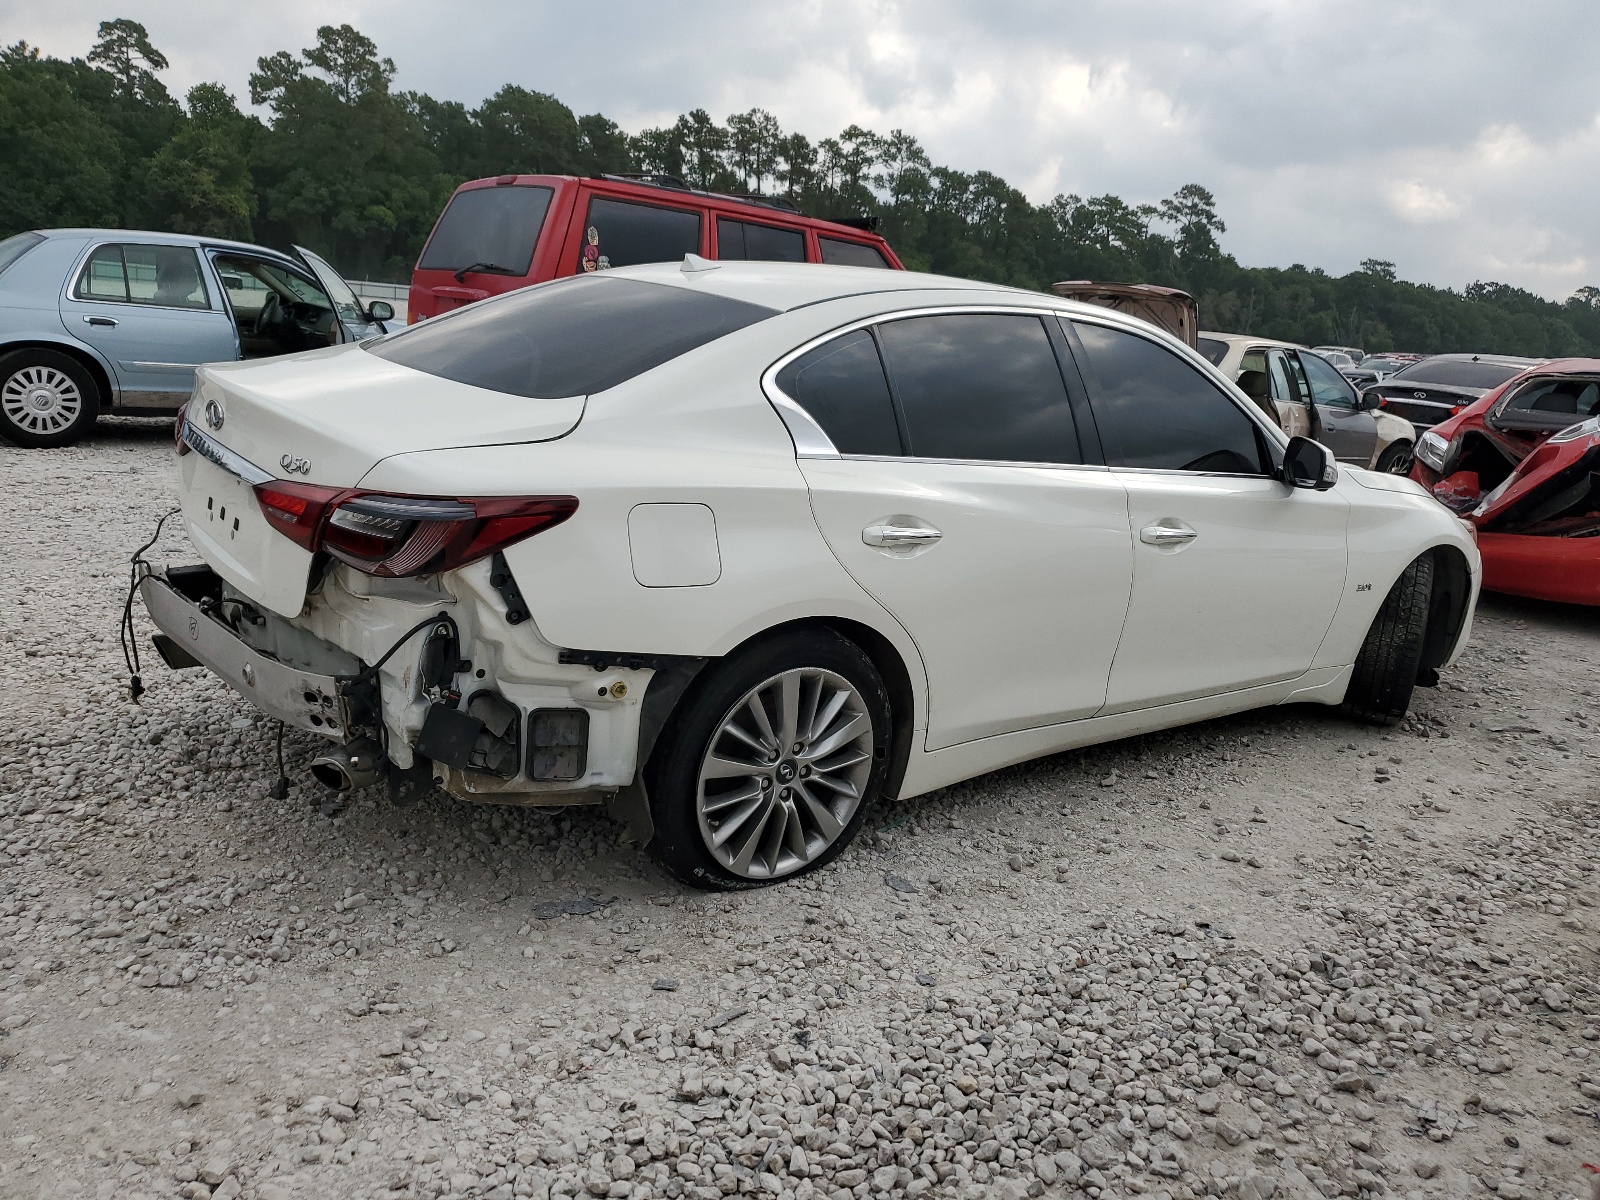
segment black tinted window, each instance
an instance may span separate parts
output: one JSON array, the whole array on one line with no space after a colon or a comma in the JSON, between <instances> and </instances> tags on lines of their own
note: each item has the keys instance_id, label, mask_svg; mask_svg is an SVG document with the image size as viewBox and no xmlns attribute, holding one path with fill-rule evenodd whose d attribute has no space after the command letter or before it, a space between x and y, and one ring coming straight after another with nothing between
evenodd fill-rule
<instances>
[{"instance_id":1,"label":"black tinted window","mask_svg":"<svg viewBox=\"0 0 1600 1200\"><path fill-rule=\"evenodd\" d=\"M775 314L774 309L672 286L630 280L581 277L524 290L457 310L371 344L368 351L379 357L464 384L516 395L549 398L583 395L603 391L709 342Z\"/></svg>"},{"instance_id":2,"label":"black tinted window","mask_svg":"<svg viewBox=\"0 0 1600 1200\"><path fill-rule=\"evenodd\" d=\"M777 386L815 419L842 454L898 455L903 453L887 384L874 340L865 330L844 335L810 351L785 367L776 378Z\"/></svg>"},{"instance_id":3,"label":"black tinted window","mask_svg":"<svg viewBox=\"0 0 1600 1200\"><path fill-rule=\"evenodd\" d=\"M1210 361L1213 365L1220 366L1228 351L1228 343L1215 339L1200 337L1197 341L1197 347L1200 353Z\"/></svg>"},{"instance_id":4,"label":"black tinted window","mask_svg":"<svg viewBox=\"0 0 1600 1200\"><path fill-rule=\"evenodd\" d=\"M590 202L579 262L580 270L593 271L645 263L681 260L686 253L699 253L701 220L698 213L596 197Z\"/></svg>"},{"instance_id":5,"label":"black tinted window","mask_svg":"<svg viewBox=\"0 0 1600 1200\"><path fill-rule=\"evenodd\" d=\"M1018 315L962 314L910 318L886 323L878 330L906 423L910 454L921 457L1030 462L1073 463L1081 461L1076 433L1060 371L1043 324L1038 318Z\"/></svg>"},{"instance_id":6,"label":"black tinted window","mask_svg":"<svg viewBox=\"0 0 1600 1200\"><path fill-rule=\"evenodd\" d=\"M1488 390L1496 387L1525 370L1531 363L1520 365L1501 365L1463 360L1423 360L1395 372L1391 379L1423 384L1432 383L1443 385Z\"/></svg>"},{"instance_id":7,"label":"black tinted window","mask_svg":"<svg viewBox=\"0 0 1600 1200\"><path fill-rule=\"evenodd\" d=\"M717 222L718 244L718 258L724 260L749 260L799 262L806 262L804 234L800 231L719 218Z\"/></svg>"},{"instance_id":8,"label":"black tinted window","mask_svg":"<svg viewBox=\"0 0 1600 1200\"><path fill-rule=\"evenodd\" d=\"M504 273L521 276L529 272L537 239L542 228L553 193L549 187L503 186L471 189L453 196L418 262L419 269L459 270L476 265L503 269Z\"/></svg>"},{"instance_id":9,"label":"black tinted window","mask_svg":"<svg viewBox=\"0 0 1600 1200\"><path fill-rule=\"evenodd\" d=\"M1262 473L1261 456L1252 422L1226 396L1194 368L1152 341L1118 330L1080 322L1075 326L1088 357L1086 374L1093 390L1093 409L1109 464L1118 466L1237 473Z\"/></svg>"},{"instance_id":10,"label":"black tinted window","mask_svg":"<svg viewBox=\"0 0 1600 1200\"><path fill-rule=\"evenodd\" d=\"M875 247L860 243L822 237L818 239L822 263L877 268L889 268L889 263Z\"/></svg>"}]
</instances>

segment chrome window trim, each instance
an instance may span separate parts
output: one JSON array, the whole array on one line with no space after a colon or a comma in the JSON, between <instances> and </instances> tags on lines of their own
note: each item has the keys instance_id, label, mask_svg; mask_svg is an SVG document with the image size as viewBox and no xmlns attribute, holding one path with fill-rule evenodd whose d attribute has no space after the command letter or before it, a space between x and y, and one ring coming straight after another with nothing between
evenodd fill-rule
<instances>
[{"instance_id":1,"label":"chrome window trim","mask_svg":"<svg viewBox=\"0 0 1600 1200\"><path fill-rule=\"evenodd\" d=\"M253 487L274 480L275 476L265 471L203 432L186 418L183 422L181 436L184 443L209 461Z\"/></svg>"},{"instance_id":2,"label":"chrome window trim","mask_svg":"<svg viewBox=\"0 0 1600 1200\"><path fill-rule=\"evenodd\" d=\"M91 241L66 275L63 286L62 298L76 303L127 306L148 310L190 313L213 313L231 319L227 309L213 304L210 294L212 281L207 279L204 268L207 264L199 246L185 245L161 241L138 241L109 240L97 242ZM203 307L158 304L132 299L120 300L81 296L77 294L89 261L98 250L109 246L139 246L188 250L195 255L202 282L208 294L208 304Z\"/></svg>"},{"instance_id":3,"label":"chrome window trim","mask_svg":"<svg viewBox=\"0 0 1600 1200\"><path fill-rule=\"evenodd\" d=\"M834 454L826 457L847 461L898 463L910 463L949 466L974 466L1039 469L1055 471L1066 470L1108 472L1113 468L1100 464L1062 463L1039 461L1027 461L907 456L894 455Z\"/></svg>"},{"instance_id":4,"label":"chrome window trim","mask_svg":"<svg viewBox=\"0 0 1600 1200\"><path fill-rule=\"evenodd\" d=\"M1041 318L1051 314L1062 316L1067 311L1052 305L991 304L939 305L919 308L897 309L847 322L809 340L784 354L763 372L759 385L784 423L794 443L798 459L838 459L845 458L888 461L918 461L1001 465L1068 466L1076 464L1029 463L1023 464L996 464L991 460L918 459L912 456L873 456L841 454L821 427L802 406L777 385L776 376L793 361L821 345L849 333L897 320L921 316L980 314L1026 315Z\"/></svg>"}]
</instances>

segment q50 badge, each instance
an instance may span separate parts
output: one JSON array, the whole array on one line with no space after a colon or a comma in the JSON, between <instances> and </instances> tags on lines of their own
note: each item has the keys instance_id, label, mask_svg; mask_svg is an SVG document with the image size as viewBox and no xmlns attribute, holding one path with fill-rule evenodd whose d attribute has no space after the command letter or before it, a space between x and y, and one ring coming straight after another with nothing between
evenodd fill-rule
<instances>
[{"instance_id":1,"label":"q50 badge","mask_svg":"<svg viewBox=\"0 0 1600 1200\"><path fill-rule=\"evenodd\" d=\"M285 454L279 459L281 468L288 472L308 475L311 468L309 460L299 456Z\"/></svg>"}]
</instances>

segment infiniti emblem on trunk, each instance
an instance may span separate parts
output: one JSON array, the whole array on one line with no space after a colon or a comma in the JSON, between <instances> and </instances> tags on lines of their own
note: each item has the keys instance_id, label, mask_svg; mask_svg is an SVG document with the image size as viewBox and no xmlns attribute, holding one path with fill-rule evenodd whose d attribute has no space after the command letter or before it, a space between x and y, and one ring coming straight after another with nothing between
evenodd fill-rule
<instances>
[{"instance_id":1,"label":"infiniti emblem on trunk","mask_svg":"<svg viewBox=\"0 0 1600 1200\"><path fill-rule=\"evenodd\" d=\"M286 454L280 458L280 465L285 471L305 475L310 473L311 465L307 459L297 456Z\"/></svg>"},{"instance_id":2,"label":"infiniti emblem on trunk","mask_svg":"<svg viewBox=\"0 0 1600 1200\"><path fill-rule=\"evenodd\" d=\"M225 417L220 405L215 398L207 400L204 411L206 422L212 430L220 430L224 423Z\"/></svg>"}]
</instances>

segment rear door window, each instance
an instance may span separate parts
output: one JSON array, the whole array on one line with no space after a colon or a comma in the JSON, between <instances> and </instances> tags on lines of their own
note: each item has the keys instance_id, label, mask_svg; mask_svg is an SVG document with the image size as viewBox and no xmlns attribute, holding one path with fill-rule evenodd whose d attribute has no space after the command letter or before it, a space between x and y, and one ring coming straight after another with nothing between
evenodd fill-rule
<instances>
[{"instance_id":1,"label":"rear door window","mask_svg":"<svg viewBox=\"0 0 1600 1200\"><path fill-rule=\"evenodd\" d=\"M525 277L531 268L534 250L553 196L553 188L513 185L470 189L456 194L448 204L418 262L418 269L460 271L470 267L482 272Z\"/></svg>"},{"instance_id":2,"label":"rear door window","mask_svg":"<svg viewBox=\"0 0 1600 1200\"><path fill-rule=\"evenodd\" d=\"M799 262L806 262L805 237L801 231L719 217L717 221L718 247L718 258L722 260L749 260Z\"/></svg>"},{"instance_id":3,"label":"rear door window","mask_svg":"<svg viewBox=\"0 0 1600 1200\"><path fill-rule=\"evenodd\" d=\"M698 212L596 196L590 200L579 255L579 271L588 272L645 263L679 261L688 253L699 253L701 242L701 217Z\"/></svg>"},{"instance_id":4,"label":"rear door window","mask_svg":"<svg viewBox=\"0 0 1600 1200\"><path fill-rule=\"evenodd\" d=\"M1075 328L1086 355L1085 376L1091 390L1093 412L1109 464L1122 467L1246 474L1265 474L1255 424L1198 370L1154 342L1122 330L1077 321Z\"/></svg>"},{"instance_id":5,"label":"rear door window","mask_svg":"<svg viewBox=\"0 0 1600 1200\"><path fill-rule=\"evenodd\" d=\"M801 406L821 427L841 454L900 456L902 447L889 390L878 351L870 332L859 329L816 347L781 369L775 381L779 389Z\"/></svg>"},{"instance_id":6,"label":"rear door window","mask_svg":"<svg viewBox=\"0 0 1600 1200\"><path fill-rule=\"evenodd\" d=\"M1042 321L1035 316L970 313L907 318L883 324L878 332L906 429L909 455L929 458L1073 464L1082 461L1076 430L1059 366Z\"/></svg>"},{"instance_id":7,"label":"rear door window","mask_svg":"<svg viewBox=\"0 0 1600 1200\"><path fill-rule=\"evenodd\" d=\"M775 309L674 286L631 280L581 276L526 289L468 306L365 345L375 356L459 383L524 397L557 398L601 392L712 341L777 313Z\"/></svg>"},{"instance_id":8,"label":"rear door window","mask_svg":"<svg viewBox=\"0 0 1600 1200\"><path fill-rule=\"evenodd\" d=\"M819 237L819 243L822 263L877 268L889 268L890 264L876 247L862 243L824 237Z\"/></svg>"},{"instance_id":9,"label":"rear door window","mask_svg":"<svg viewBox=\"0 0 1600 1200\"><path fill-rule=\"evenodd\" d=\"M161 307L208 310L210 302L196 252L191 248L142 244L111 244L97 248L84 266L74 290L76 299L124 302Z\"/></svg>"}]
</instances>

